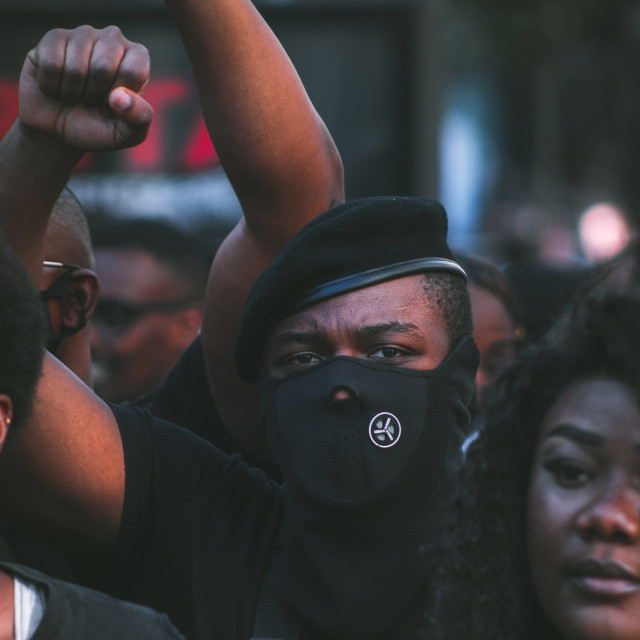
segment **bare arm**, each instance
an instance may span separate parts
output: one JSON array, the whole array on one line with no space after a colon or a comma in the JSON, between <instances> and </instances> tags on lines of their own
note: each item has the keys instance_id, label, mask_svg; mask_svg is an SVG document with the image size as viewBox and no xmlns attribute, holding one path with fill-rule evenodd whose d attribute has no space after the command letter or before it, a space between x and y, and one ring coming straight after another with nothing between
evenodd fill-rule
<instances>
[{"instance_id":1,"label":"bare arm","mask_svg":"<svg viewBox=\"0 0 640 640\"><path fill-rule=\"evenodd\" d=\"M34 282L39 280L46 227L52 207L84 152L91 150L112 150L136 144L145 139L151 117L151 108L141 96L149 76L149 63L146 49L125 39L117 28L111 27L99 31L87 26L71 31L58 29L48 32L37 46L27 55L20 78L20 116L0 144L0 223L10 243L24 261Z\"/></svg>"},{"instance_id":2,"label":"bare arm","mask_svg":"<svg viewBox=\"0 0 640 640\"><path fill-rule=\"evenodd\" d=\"M74 31L58 30L50 31L27 57L20 79L20 117L0 145L0 226L27 267L34 285L39 280L46 228L50 210L84 150L108 150L136 144L145 137L151 118L151 108L141 96L149 74L147 50L126 40L115 27L100 31L84 26ZM77 555L85 547L109 544L117 534L124 495L124 461L120 434L111 409L67 369L47 353L42 377L39 383L32 418L10 448L3 453L0 465L0 499L5 510L51 539L65 541Z\"/></svg>"},{"instance_id":3,"label":"bare arm","mask_svg":"<svg viewBox=\"0 0 640 640\"><path fill-rule=\"evenodd\" d=\"M269 457L268 448L259 424L257 394L254 387L240 382L233 363L233 344L242 309L249 291L258 275L290 238L311 219L344 199L342 163L332 139L310 101L292 64L271 30L249 0L166 0L188 51L198 87L202 109L214 145L243 209L244 217L225 241L215 259L208 284L203 325L203 346L213 393L228 430L238 442L259 456Z\"/></svg>"}]
</instances>

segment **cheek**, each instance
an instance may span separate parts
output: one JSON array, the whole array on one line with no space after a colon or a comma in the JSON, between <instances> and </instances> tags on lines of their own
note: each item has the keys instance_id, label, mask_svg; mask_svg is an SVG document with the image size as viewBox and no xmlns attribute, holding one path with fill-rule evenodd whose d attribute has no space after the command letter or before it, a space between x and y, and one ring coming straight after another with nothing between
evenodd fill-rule
<instances>
[{"instance_id":1,"label":"cheek","mask_svg":"<svg viewBox=\"0 0 640 640\"><path fill-rule=\"evenodd\" d=\"M567 514L559 502L558 497L539 474L534 473L532 477L527 508L527 547L529 564L534 590L545 613L552 622L556 617L556 611L562 586L562 553L567 540Z\"/></svg>"}]
</instances>

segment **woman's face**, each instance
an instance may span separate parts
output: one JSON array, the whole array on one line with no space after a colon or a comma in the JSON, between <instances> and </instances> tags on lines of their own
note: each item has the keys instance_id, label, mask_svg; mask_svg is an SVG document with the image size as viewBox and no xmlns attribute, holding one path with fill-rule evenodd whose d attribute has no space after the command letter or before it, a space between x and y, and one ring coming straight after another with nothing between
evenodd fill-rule
<instances>
[{"instance_id":1,"label":"woman's face","mask_svg":"<svg viewBox=\"0 0 640 640\"><path fill-rule=\"evenodd\" d=\"M585 640L620 640L640 638L640 410L631 389L611 379L591 378L575 383L565 391L552 407L542 425L534 455L528 502L528 552L534 587L543 610L551 623L566 639Z\"/></svg>"},{"instance_id":2,"label":"woman's face","mask_svg":"<svg viewBox=\"0 0 640 640\"><path fill-rule=\"evenodd\" d=\"M472 307L473 319L473 336L481 356L481 360L476 377L476 392L479 403L483 403L483 393L486 387L494 382L498 373L514 357L516 350L517 330L503 302L494 294L487 290L470 284L468 288Z\"/></svg>"}]
</instances>

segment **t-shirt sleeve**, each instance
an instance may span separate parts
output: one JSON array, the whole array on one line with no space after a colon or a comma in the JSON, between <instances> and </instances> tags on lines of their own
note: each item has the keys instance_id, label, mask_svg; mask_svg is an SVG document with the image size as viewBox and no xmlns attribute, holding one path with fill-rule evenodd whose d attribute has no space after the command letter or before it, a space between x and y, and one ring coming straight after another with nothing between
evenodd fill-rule
<instances>
[{"instance_id":1,"label":"t-shirt sleeve","mask_svg":"<svg viewBox=\"0 0 640 640\"><path fill-rule=\"evenodd\" d=\"M140 603L169 614L174 624L188 637L232 637L253 618L261 579L281 520L281 488L267 479L262 471L248 467L237 455L230 456L186 430L154 417L146 410L112 406L123 440L126 475L125 499L117 546L108 571L106 586L108 592L118 597Z\"/></svg>"},{"instance_id":2,"label":"t-shirt sleeve","mask_svg":"<svg viewBox=\"0 0 640 640\"><path fill-rule=\"evenodd\" d=\"M222 451L228 454L240 453L248 465L262 468L270 478L281 481L281 474L274 464L256 458L231 437L225 426L211 392L206 372L201 336L198 336L182 356L163 383L152 392L137 399L132 406L148 409L154 416L173 423L188 430L206 440Z\"/></svg>"}]
</instances>

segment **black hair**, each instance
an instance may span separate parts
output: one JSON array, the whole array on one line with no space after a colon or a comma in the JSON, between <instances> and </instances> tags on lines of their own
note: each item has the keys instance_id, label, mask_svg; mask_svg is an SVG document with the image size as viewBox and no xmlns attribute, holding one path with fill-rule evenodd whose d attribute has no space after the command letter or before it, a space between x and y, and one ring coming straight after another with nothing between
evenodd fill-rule
<instances>
[{"instance_id":1,"label":"black hair","mask_svg":"<svg viewBox=\"0 0 640 640\"><path fill-rule=\"evenodd\" d=\"M98 219L91 219L91 227L94 250L107 249L138 249L151 255L160 263L167 265L190 289L194 296L201 298L204 294L207 278L214 253L198 241L195 236L162 219L129 219L112 216L102 216Z\"/></svg>"},{"instance_id":2,"label":"black hair","mask_svg":"<svg viewBox=\"0 0 640 640\"><path fill-rule=\"evenodd\" d=\"M502 270L492 263L476 256L472 256L459 251L454 251L454 258L466 272L469 283L494 295L502 302L515 328L522 327L522 317L515 290Z\"/></svg>"},{"instance_id":3,"label":"black hair","mask_svg":"<svg viewBox=\"0 0 640 640\"><path fill-rule=\"evenodd\" d=\"M13 406L13 419L7 437L12 438L17 430L25 424L32 410L36 386L41 372L44 350L44 318L40 301L36 289L30 281L23 264L9 246L3 235L0 235L0 324L1 353L0 358L0 393L9 395Z\"/></svg>"},{"instance_id":4,"label":"black hair","mask_svg":"<svg viewBox=\"0 0 640 640\"><path fill-rule=\"evenodd\" d=\"M84 268L94 269L94 265L91 236L88 221L83 209L75 194L66 186L61 193L53 208L49 222L49 229L53 228L58 231L60 237L72 247L73 262ZM68 248L61 246L57 255L53 254L47 259L59 260L63 262L71 261L67 256Z\"/></svg>"},{"instance_id":5,"label":"black hair","mask_svg":"<svg viewBox=\"0 0 640 640\"><path fill-rule=\"evenodd\" d=\"M640 393L640 333L637 328L640 315L640 298L639 294L609 293L582 300L582 311L565 324L563 331L525 349L500 381L495 395L488 408L487 421L478 441L470 447L463 469L450 532L444 541L436 571L439 592L427 609L429 640L472 637L476 640L536 640L555 637L540 609L533 589L527 557L526 505L532 461L540 427L551 406L572 383L586 376L601 375L621 382Z\"/></svg>"},{"instance_id":6,"label":"black hair","mask_svg":"<svg viewBox=\"0 0 640 640\"><path fill-rule=\"evenodd\" d=\"M423 290L429 302L439 310L445 318L449 340L451 350L462 338L472 333L472 315L470 299L465 280L459 275L437 272L428 272L423 274L422 285Z\"/></svg>"}]
</instances>

